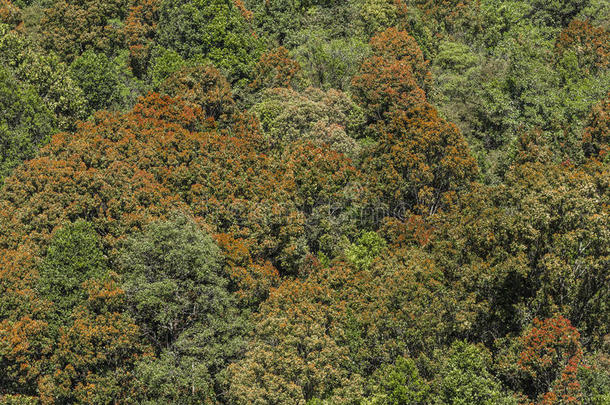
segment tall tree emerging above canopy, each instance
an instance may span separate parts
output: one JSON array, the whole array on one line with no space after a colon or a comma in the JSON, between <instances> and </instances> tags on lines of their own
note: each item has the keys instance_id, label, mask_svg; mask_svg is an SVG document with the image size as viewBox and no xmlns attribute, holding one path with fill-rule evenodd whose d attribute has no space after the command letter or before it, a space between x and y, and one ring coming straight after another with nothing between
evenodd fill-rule
<instances>
[{"instance_id":1,"label":"tall tree emerging above canopy","mask_svg":"<svg viewBox=\"0 0 610 405\"><path fill-rule=\"evenodd\" d=\"M385 205L390 216L403 216L405 211L428 215L433 214L440 208L449 204L457 191L467 186L477 175L478 169L465 140L455 125L447 123L427 101L425 89L429 87L431 78L426 62L415 40L406 33L391 28L375 36L371 41L374 54L363 63L360 74L354 78L353 85L357 98L369 113L370 128L378 141L366 158L364 164L365 170L373 181L372 189L377 191L375 197Z\"/></svg>"},{"instance_id":2,"label":"tall tree emerging above canopy","mask_svg":"<svg viewBox=\"0 0 610 405\"><path fill-rule=\"evenodd\" d=\"M395 109L408 109L426 102L426 92L430 87L432 78L422 52L414 38L404 31L399 31L394 28L390 28L372 37L370 42L373 54L363 62L359 74L352 80L352 85L356 98L369 112L369 118L372 122L384 120L387 113Z\"/></svg>"}]
</instances>

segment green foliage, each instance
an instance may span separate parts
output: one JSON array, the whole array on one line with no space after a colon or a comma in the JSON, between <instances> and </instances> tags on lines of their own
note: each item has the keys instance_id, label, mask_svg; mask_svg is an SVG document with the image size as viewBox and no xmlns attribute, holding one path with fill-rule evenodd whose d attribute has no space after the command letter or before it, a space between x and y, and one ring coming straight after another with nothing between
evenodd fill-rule
<instances>
[{"instance_id":1,"label":"green foliage","mask_svg":"<svg viewBox=\"0 0 610 405\"><path fill-rule=\"evenodd\" d=\"M587 404L596 405L600 405L607 404L610 400L610 364L607 349L602 349L597 352L592 354L585 360L587 366L581 366L578 371L578 380L582 387L583 402ZM609 343L606 339L606 345Z\"/></svg>"},{"instance_id":2,"label":"green foliage","mask_svg":"<svg viewBox=\"0 0 610 405\"><path fill-rule=\"evenodd\" d=\"M368 37L370 37L379 32L396 25L398 17L398 11L395 3L387 0L362 0L360 6L360 17L364 26L364 31Z\"/></svg>"},{"instance_id":3,"label":"green foliage","mask_svg":"<svg viewBox=\"0 0 610 405\"><path fill-rule=\"evenodd\" d=\"M455 217L455 222L435 226L440 233L431 244L447 273L456 279L455 289L471 295L472 301L464 300L482 324L471 330L497 330L497 335L504 335L511 330L521 330L534 317L544 318L558 312L579 322L574 325L599 339L606 334L608 289L592 287L608 276L607 263L608 251L607 234L603 231L608 214L606 203L608 197L607 180L608 172L594 165L579 169L549 162L552 154L548 148L536 142L535 136L521 138L520 150L514 165L507 173L502 185L474 188L446 218Z\"/></svg>"},{"instance_id":4,"label":"green foliage","mask_svg":"<svg viewBox=\"0 0 610 405\"><path fill-rule=\"evenodd\" d=\"M91 224L85 221L80 220L64 226L55 232L51 240L44 260L40 266L38 286L38 290L42 297L52 302L56 321L65 322L71 315L73 309L87 299L87 291L81 286L86 280L103 278L108 269L106 259L101 249L99 238Z\"/></svg>"},{"instance_id":5,"label":"green foliage","mask_svg":"<svg viewBox=\"0 0 610 405\"><path fill-rule=\"evenodd\" d=\"M363 134L364 118L362 109L353 102L349 95L337 90L322 91L316 88L308 88L301 93L290 89L272 89L265 92L261 101L253 106L252 110L258 115L262 129L269 140L277 149L282 149L291 142L301 140L322 141L338 151L352 157L358 156L359 146L355 139Z\"/></svg>"},{"instance_id":6,"label":"green foliage","mask_svg":"<svg viewBox=\"0 0 610 405\"><path fill-rule=\"evenodd\" d=\"M376 373L376 377L379 381L375 388L376 393L369 399L365 399L364 403L372 405L421 405L429 403L430 399L430 388L426 382L420 377L418 369L412 359L403 357L399 357L393 365L389 365L381 369Z\"/></svg>"},{"instance_id":7,"label":"green foliage","mask_svg":"<svg viewBox=\"0 0 610 405\"><path fill-rule=\"evenodd\" d=\"M161 2L159 10L159 21L157 31L159 45L175 52L186 60L195 58L202 62L210 62L226 74L230 82L234 83L252 77L254 66L262 52L259 42L252 34L248 22L232 2L219 0L182 0L178 2L166 0Z\"/></svg>"},{"instance_id":8,"label":"green foliage","mask_svg":"<svg viewBox=\"0 0 610 405\"><path fill-rule=\"evenodd\" d=\"M150 80L154 88L158 88L161 83L172 74L178 71L187 65L186 61L176 51L163 48L157 48L154 52L155 55L152 57L151 66L149 72Z\"/></svg>"},{"instance_id":9,"label":"green foliage","mask_svg":"<svg viewBox=\"0 0 610 405\"><path fill-rule=\"evenodd\" d=\"M356 242L352 244L347 248L345 253L348 260L355 266L360 269L368 269L379 255L381 253L386 249L387 245L386 241L375 232L363 232Z\"/></svg>"},{"instance_id":10,"label":"green foliage","mask_svg":"<svg viewBox=\"0 0 610 405\"><path fill-rule=\"evenodd\" d=\"M0 29L0 62L6 67L11 70L17 79L33 87L46 106L55 116L57 127L62 130L74 129L75 121L84 117L86 103L81 90L70 77L68 68L62 63L56 55L42 53L32 41L14 31L10 31L7 25L1 24Z\"/></svg>"},{"instance_id":11,"label":"green foliage","mask_svg":"<svg viewBox=\"0 0 610 405\"><path fill-rule=\"evenodd\" d=\"M70 72L71 76L84 92L88 105L88 112L91 113L97 110L104 109L118 102L121 90L118 69L106 55L102 53L97 54L90 50L85 52L74 60L70 66Z\"/></svg>"},{"instance_id":12,"label":"green foliage","mask_svg":"<svg viewBox=\"0 0 610 405\"><path fill-rule=\"evenodd\" d=\"M357 72L360 65L369 52L369 48L366 43L356 38L345 39L341 38L328 40L323 40L323 33L313 32L306 41L294 50L295 58L303 68L303 72L308 84L325 89L331 88L345 90L349 89L351 79Z\"/></svg>"},{"instance_id":13,"label":"green foliage","mask_svg":"<svg viewBox=\"0 0 610 405\"><path fill-rule=\"evenodd\" d=\"M241 350L241 334L245 333L233 298L227 290L227 281L223 273L221 252L210 236L206 234L191 220L182 214L174 214L168 221L149 224L142 234L135 236L128 241L120 258L121 268L126 280L125 288L132 315L160 357L144 361L139 366L139 380L145 387L146 397L156 403L197 403L214 399L222 381L221 372L225 364Z\"/></svg>"},{"instance_id":14,"label":"green foliage","mask_svg":"<svg viewBox=\"0 0 610 405\"><path fill-rule=\"evenodd\" d=\"M606 405L609 400L610 142L610 5L599 0L0 0L0 404L293 404L306 405L405 404Z\"/></svg>"},{"instance_id":15,"label":"green foliage","mask_svg":"<svg viewBox=\"0 0 610 405\"><path fill-rule=\"evenodd\" d=\"M45 106L35 89L25 83L19 81L6 69L0 65L0 109L3 113L0 117L0 182L13 168L24 160L32 158L38 147L48 139L54 128L54 118L51 111Z\"/></svg>"},{"instance_id":16,"label":"green foliage","mask_svg":"<svg viewBox=\"0 0 610 405\"><path fill-rule=\"evenodd\" d=\"M588 5L589 1L567 0L535 0L530 3L534 12L531 17L535 21L546 25L558 27L566 26L580 11Z\"/></svg>"},{"instance_id":17,"label":"green foliage","mask_svg":"<svg viewBox=\"0 0 610 405\"><path fill-rule=\"evenodd\" d=\"M455 341L443 361L434 385L431 403L459 405L467 405L518 404L517 400L504 392L500 383L489 371L491 359L490 353L484 348L464 342Z\"/></svg>"}]
</instances>

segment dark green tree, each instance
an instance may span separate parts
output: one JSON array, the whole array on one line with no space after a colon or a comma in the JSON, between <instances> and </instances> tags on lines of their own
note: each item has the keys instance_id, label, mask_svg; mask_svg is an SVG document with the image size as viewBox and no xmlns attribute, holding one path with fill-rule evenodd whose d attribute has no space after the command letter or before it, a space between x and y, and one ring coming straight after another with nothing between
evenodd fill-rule
<instances>
[{"instance_id":1,"label":"dark green tree","mask_svg":"<svg viewBox=\"0 0 610 405\"><path fill-rule=\"evenodd\" d=\"M33 157L37 147L50 137L54 127L54 118L52 113L44 104L33 87L25 83L18 81L11 72L0 65L0 118L0 181L17 165L22 161Z\"/></svg>"},{"instance_id":2,"label":"dark green tree","mask_svg":"<svg viewBox=\"0 0 610 405\"><path fill-rule=\"evenodd\" d=\"M74 308L87 299L87 292L82 286L83 282L92 279L101 279L108 271L106 259L102 251L99 237L91 224L82 220L68 224L56 231L51 239L46 255L40 267L39 273L38 290L42 297L53 303L53 314L52 319L59 323L55 326L62 326L70 317Z\"/></svg>"},{"instance_id":3,"label":"dark green tree","mask_svg":"<svg viewBox=\"0 0 610 405\"><path fill-rule=\"evenodd\" d=\"M139 367L139 380L144 386L147 398L154 403L198 403L213 400L221 393L223 381L222 372L226 364L242 350L242 336L244 328L233 298L227 289L227 280L223 273L222 254L212 238L201 230L196 223L184 215L176 213L169 220L150 224L142 234L136 235L128 241L120 258L121 268L125 278L125 288L132 315L141 328L145 338L151 342L160 358L143 361Z\"/></svg>"},{"instance_id":4,"label":"dark green tree","mask_svg":"<svg viewBox=\"0 0 610 405\"><path fill-rule=\"evenodd\" d=\"M121 84L117 67L112 60L102 53L96 53L92 50L88 50L74 60L70 66L70 74L74 81L80 86L83 91L88 104L88 112L91 113L97 110L104 109L119 101Z\"/></svg>"},{"instance_id":5,"label":"dark green tree","mask_svg":"<svg viewBox=\"0 0 610 405\"><path fill-rule=\"evenodd\" d=\"M162 47L176 52L185 59L195 59L201 62L211 62L227 75L230 82L234 83L252 76L254 68L262 52L261 45L252 32L248 22L232 1L220 0L183 0L177 1L163 0L160 5L157 32L158 44Z\"/></svg>"}]
</instances>

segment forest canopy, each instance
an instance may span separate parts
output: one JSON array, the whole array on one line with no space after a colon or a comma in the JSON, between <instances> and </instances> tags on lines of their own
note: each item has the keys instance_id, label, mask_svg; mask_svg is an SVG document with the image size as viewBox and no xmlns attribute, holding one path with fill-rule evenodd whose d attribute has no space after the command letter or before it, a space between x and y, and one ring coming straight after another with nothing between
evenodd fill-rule
<instances>
[{"instance_id":1,"label":"forest canopy","mask_svg":"<svg viewBox=\"0 0 610 405\"><path fill-rule=\"evenodd\" d=\"M115 404L398 405L403 404L610 405L610 3L604 0L0 0L0 404Z\"/></svg>"}]
</instances>

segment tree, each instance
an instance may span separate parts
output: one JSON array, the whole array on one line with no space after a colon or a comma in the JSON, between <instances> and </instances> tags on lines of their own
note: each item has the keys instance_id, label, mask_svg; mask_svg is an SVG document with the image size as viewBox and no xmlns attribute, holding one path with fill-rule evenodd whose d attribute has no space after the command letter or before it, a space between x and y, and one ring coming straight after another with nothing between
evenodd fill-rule
<instances>
[{"instance_id":1,"label":"tree","mask_svg":"<svg viewBox=\"0 0 610 405\"><path fill-rule=\"evenodd\" d=\"M179 2L171 1L161 1L159 8L159 21L157 27L157 43L164 48L174 50L186 60L195 58L202 62L211 62L225 74L231 83L236 83L247 78L251 78L254 72L254 67L260 56L261 48L257 39L253 36L248 23L233 2L216 0L183 0Z\"/></svg>"},{"instance_id":2,"label":"tree","mask_svg":"<svg viewBox=\"0 0 610 405\"><path fill-rule=\"evenodd\" d=\"M363 169L371 179L376 178L375 182L370 186L378 200L387 205L390 216L406 218L410 212L427 216L435 214L438 210L451 205L459 192L467 188L478 172L478 168L465 140L455 125L448 123L438 116L438 112L428 104L405 111L399 110L387 115L389 122L387 126L381 126L379 141L366 158Z\"/></svg>"},{"instance_id":3,"label":"tree","mask_svg":"<svg viewBox=\"0 0 610 405\"><path fill-rule=\"evenodd\" d=\"M356 137L361 137L364 121L363 111L347 94L337 90L322 91L316 88L310 87L301 92L285 88L269 89L262 94L262 100L253 106L252 110L259 117L262 129L273 147L280 151L285 149L291 142L307 140L316 143L325 143L333 149L351 157L357 157L360 147L356 141Z\"/></svg>"},{"instance_id":4,"label":"tree","mask_svg":"<svg viewBox=\"0 0 610 405\"><path fill-rule=\"evenodd\" d=\"M133 371L136 361L143 356L149 355L146 346L142 344L138 327L124 310L124 294L117 282L118 276L112 272L106 279L86 281L83 285L87 292L88 297L75 308L72 315L74 320L72 324L61 329L58 340L54 344L53 352L48 360L49 371L38 380L38 388L40 399L43 404L52 404L58 401L69 403L107 403L115 401L124 402L134 397L135 392Z\"/></svg>"},{"instance_id":5,"label":"tree","mask_svg":"<svg viewBox=\"0 0 610 405\"><path fill-rule=\"evenodd\" d=\"M522 381L521 386L528 397L540 404L580 404L582 396L581 388L577 378L578 369L583 361L583 350L580 340L580 334L571 324L569 320L559 315L541 321L536 318L531 326L524 331L517 342L518 358L509 357L507 361L516 363L518 372L522 374Z\"/></svg>"},{"instance_id":6,"label":"tree","mask_svg":"<svg viewBox=\"0 0 610 405\"><path fill-rule=\"evenodd\" d=\"M425 60L424 56L418 44L414 38L405 31L400 31L395 28L389 28L372 37L370 43L373 54L387 60L395 60L405 62L410 68L418 86L426 92L430 90L432 79L428 66L429 62Z\"/></svg>"},{"instance_id":7,"label":"tree","mask_svg":"<svg viewBox=\"0 0 610 405\"><path fill-rule=\"evenodd\" d=\"M348 260L357 268L364 269L370 268L374 260L387 246L386 241L374 232L363 232L361 236L358 238L357 242L350 245L345 252Z\"/></svg>"},{"instance_id":8,"label":"tree","mask_svg":"<svg viewBox=\"0 0 610 405\"><path fill-rule=\"evenodd\" d=\"M129 51L129 60L132 71L137 78L144 78L148 70L152 53L155 43L157 23L158 23L159 0L142 0L131 2L125 22L124 31L125 38Z\"/></svg>"},{"instance_id":9,"label":"tree","mask_svg":"<svg viewBox=\"0 0 610 405\"><path fill-rule=\"evenodd\" d=\"M592 110L588 120L588 124L584 131L582 142L583 149L586 157L597 158L604 162L610 154L610 129L608 116L610 109L610 93L606 98L596 105Z\"/></svg>"},{"instance_id":10,"label":"tree","mask_svg":"<svg viewBox=\"0 0 610 405\"><path fill-rule=\"evenodd\" d=\"M462 341L456 341L450 347L445 360L441 360L442 364L441 369L434 384L433 403L444 404L489 404L510 404L517 405L517 400L504 392L502 385L490 372L491 358L489 351L483 347L466 343Z\"/></svg>"},{"instance_id":11,"label":"tree","mask_svg":"<svg viewBox=\"0 0 610 405\"><path fill-rule=\"evenodd\" d=\"M609 68L610 62L610 32L602 27L595 27L588 21L582 21L575 18L566 28L562 30L558 37L555 45L558 58L566 57L571 53L577 57L580 70L584 75L594 74Z\"/></svg>"},{"instance_id":12,"label":"tree","mask_svg":"<svg viewBox=\"0 0 610 405\"><path fill-rule=\"evenodd\" d=\"M503 336L508 333L519 333L534 317L545 318L559 312L590 337L594 347L606 333L608 291L606 287L608 250L606 226L608 207L607 171L595 165L578 168L567 163L563 165L552 163L553 154L538 135L521 136L516 160L504 179L504 183L496 186L478 186L458 200L458 204L437 218L442 220L434 225L435 230L430 247L451 282L451 290L465 293L464 303L470 302L473 317L480 319L470 326L467 336Z\"/></svg>"},{"instance_id":13,"label":"tree","mask_svg":"<svg viewBox=\"0 0 610 405\"><path fill-rule=\"evenodd\" d=\"M294 60L290 57L287 48L281 47L270 50L262 54L260 59L256 66L256 75L250 86L253 89L259 90L264 88L291 87L291 84L300 71L301 67L298 62Z\"/></svg>"},{"instance_id":14,"label":"tree","mask_svg":"<svg viewBox=\"0 0 610 405\"><path fill-rule=\"evenodd\" d=\"M53 54L47 54L41 53L36 42L15 31L10 31L7 25L1 24L0 29L0 61L3 66L8 69L21 84L21 86L30 87L37 93L45 107L54 115L53 127L62 130L75 130L75 122L85 117L86 102L82 91L70 77L68 68Z\"/></svg>"},{"instance_id":15,"label":"tree","mask_svg":"<svg viewBox=\"0 0 610 405\"><path fill-rule=\"evenodd\" d=\"M89 0L82 1L68 0L53 2L52 7L45 8L44 16L40 22L42 34L41 42L44 48L56 52L65 62L70 63L87 50L91 50L97 53L104 53L109 56L113 56L122 45L123 41L123 33L120 21L124 19L127 11L128 0L113 0L109 1Z\"/></svg>"},{"instance_id":16,"label":"tree","mask_svg":"<svg viewBox=\"0 0 610 405\"><path fill-rule=\"evenodd\" d=\"M0 65L0 109L4 112L0 118L0 182L16 166L24 160L33 157L38 147L46 141L54 129L55 120L52 114L42 101L34 88L25 83L18 81L11 72Z\"/></svg>"},{"instance_id":17,"label":"tree","mask_svg":"<svg viewBox=\"0 0 610 405\"><path fill-rule=\"evenodd\" d=\"M407 405L411 404L416 405L429 403L430 397L430 388L426 382L420 377L418 370L412 359L403 357L399 357L394 364L386 366L376 373L376 377L379 381L374 390L375 392L369 400L365 400L365 404L386 405Z\"/></svg>"},{"instance_id":18,"label":"tree","mask_svg":"<svg viewBox=\"0 0 610 405\"><path fill-rule=\"evenodd\" d=\"M0 3L0 23L7 24L14 27L18 26L22 22L21 15L21 11L19 7L15 5L9 0L2 0Z\"/></svg>"},{"instance_id":19,"label":"tree","mask_svg":"<svg viewBox=\"0 0 610 405\"><path fill-rule=\"evenodd\" d=\"M587 6L588 1L564 0L554 0L548 1L540 0L536 0L531 3L532 9L532 15L529 17L540 23L555 27L565 27L581 10Z\"/></svg>"},{"instance_id":20,"label":"tree","mask_svg":"<svg viewBox=\"0 0 610 405\"><path fill-rule=\"evenodd\" d=\"M352 85L357 101L366 108L369 113L369 122L373 123L387 119L387 113L395 109L408 109L426 102L426 91L431 83L431 77L422 53L415 40L405 32L391 28L371 38L371 45L374 54L365 60L361 66L359 74L353 78Z\"/></svg>"},{"instance_id":21,"label":"tree","mask_svg":"<svg viewBox=\"0 0 610 405\"><path fill-rule=\"evenodd\" d=\"M95 111L108 108L114 104L120 104L121 83L117 66L103 53L98 53L88 50L81 55L74 59L70 66L70 75L83 91L88 104L87 112L92 113Z\"/></svg>"},{"instance_id":22,"label":"tree","mask_svg":"<svg viewBox=\"0 0 610 405\"><path fill-rule=\"evenodd\" d=\"M36 280L36 274L35 269L37 260L28 247L24 244L17 250L11 250L1 249L0 254L0 290L2 298L0 302L0 365L4 371L0 377L0 397L4 400L3 396L32 397L37 397L37 380L46 368L46 360L50 354L53 344L53 340L49 338L47 324L45 320L49 307L45 302L38 297L34 288Z\"/></svg>"},{"instance_id":23,"label":"tree","mask_svg":"<svg viewBox=\"0 0 610 405\"><path fill-rule=\"evenodd\" d=\"M236 403L303 403L310 400L320 400L332 403L352 403L360 400L365 395L366 381L377 370L396 361L398 357L410 353L415 357L425 351L430 352L446 339L454 305L446 296L441 286L442 274L422 251L403 249L391 253L387 250L381 253L387 260L379 261L370 269L360 270L337 259L327 269L315 264L311 270L302 272L306 278L283 281L278 288L271 290L269 297L255 316L255 335L243 359L229 366L231 384L228 397Z\"/></svg>"},{"instance_id":24,"label":"tree","mask_svg":"<svg viewBox=\"0 0 610 405\"><path fill-rule=\"evenodd\" d=\"M199 66L182 68L168 77L165 81L161 83L160 91L173 97L178 97L201 108L206 116L212 118L221 124L231 120L232 116L235 112L235 103L233 99L230 86L226 79L217 69L212 66L203 66Z\"/></svg>"},{"instance_id":25,"label":"tree","mask_svg":"<svg viewBox=\"0 0 610 405\"><path fill-rule=\"evenodd\" d=\"M227 289L227 280L223 273L221 252L210 236L201 231L197 224L182 214L175 213L167 222L153 223L147 226L142 234L134 236L126 244L120 258L121 270L126 279L125 288L131 314L160 358L140 364L139 372L149 399L159 402L164 398L168 401L194 403L219 399L223 382L221 372L227 363L239 354L243 346L242 340L245 330L233 298ZM174 387L168 391L163 388L169 385Z\"/></svg>"},{"instance_id":26,"label":"tree","mask_svg":"<svg viewBox=\"0 0 610 405\"><path fill-rule=\"evenodd\" d=\"M424 89L428 88L431 77L422 53L414 39L404 32L389 29L370 40L374 55L363 63L360 74L354 78L353 85L359 102L365 107L369 114L370 129L377 141L364 159L363 169L371 179L376 179L372 186L373 198L382 203L390 216L408 216L407 210L419 214L432 215L440 208L450 203L456 191L465 187L477 175L478 169L465 141L458 129L438 116L438 112L427 102Z\"/></svg>"},{"instance_id":27,"label":"tree","mask_svg":"<svg viewBox=\"0 0 610 405\"><path fill-rule=\"evenodd\" d=\"M476 19L479 2L471 0L443 0L439 1L431 0L414 0L415 5L422 13L424 19L434 32L443 35L450 35L459 33L476 25Z\"/></svg>"},{"instance_id":28,"label":"tree","mask_svg":"<svg viewBox=\"0 0 610 405\"><path fill-rule=\"evenodd\" d=\"M87 299L87 291L81 288L83 283L89 280L100 280L104 278L108 271L106 259L101 249L99 238L93 227L90 223L81 220L66 225L55 232L50 241L44 260L40 266L38 284L38 291L41 297L52 302L53 308L49 318L56 328L69 325L73 309Z\"/></svg>"},{"instance_id":29,"label":"tree","mask_svg":"<svg viewBox=\"0 0 610 405\"><path fill-rule=\"evenodd\" d=\"M321 142L315 143L311 141L296 141L287 146L281 158L281 166L287 180L294 182L295 188L293 197L296 206L305 216L305 233L310 252L321 252L333 257L341 253L342 246L340 241L347 236L351 236L357 232L358 222L357 209L359 205L358 196L352 195L350 189L357 183L362 183L362 174L355 166L353 161L344 155L334 150L328 145Z\"/></svg>"}]
</instances>

